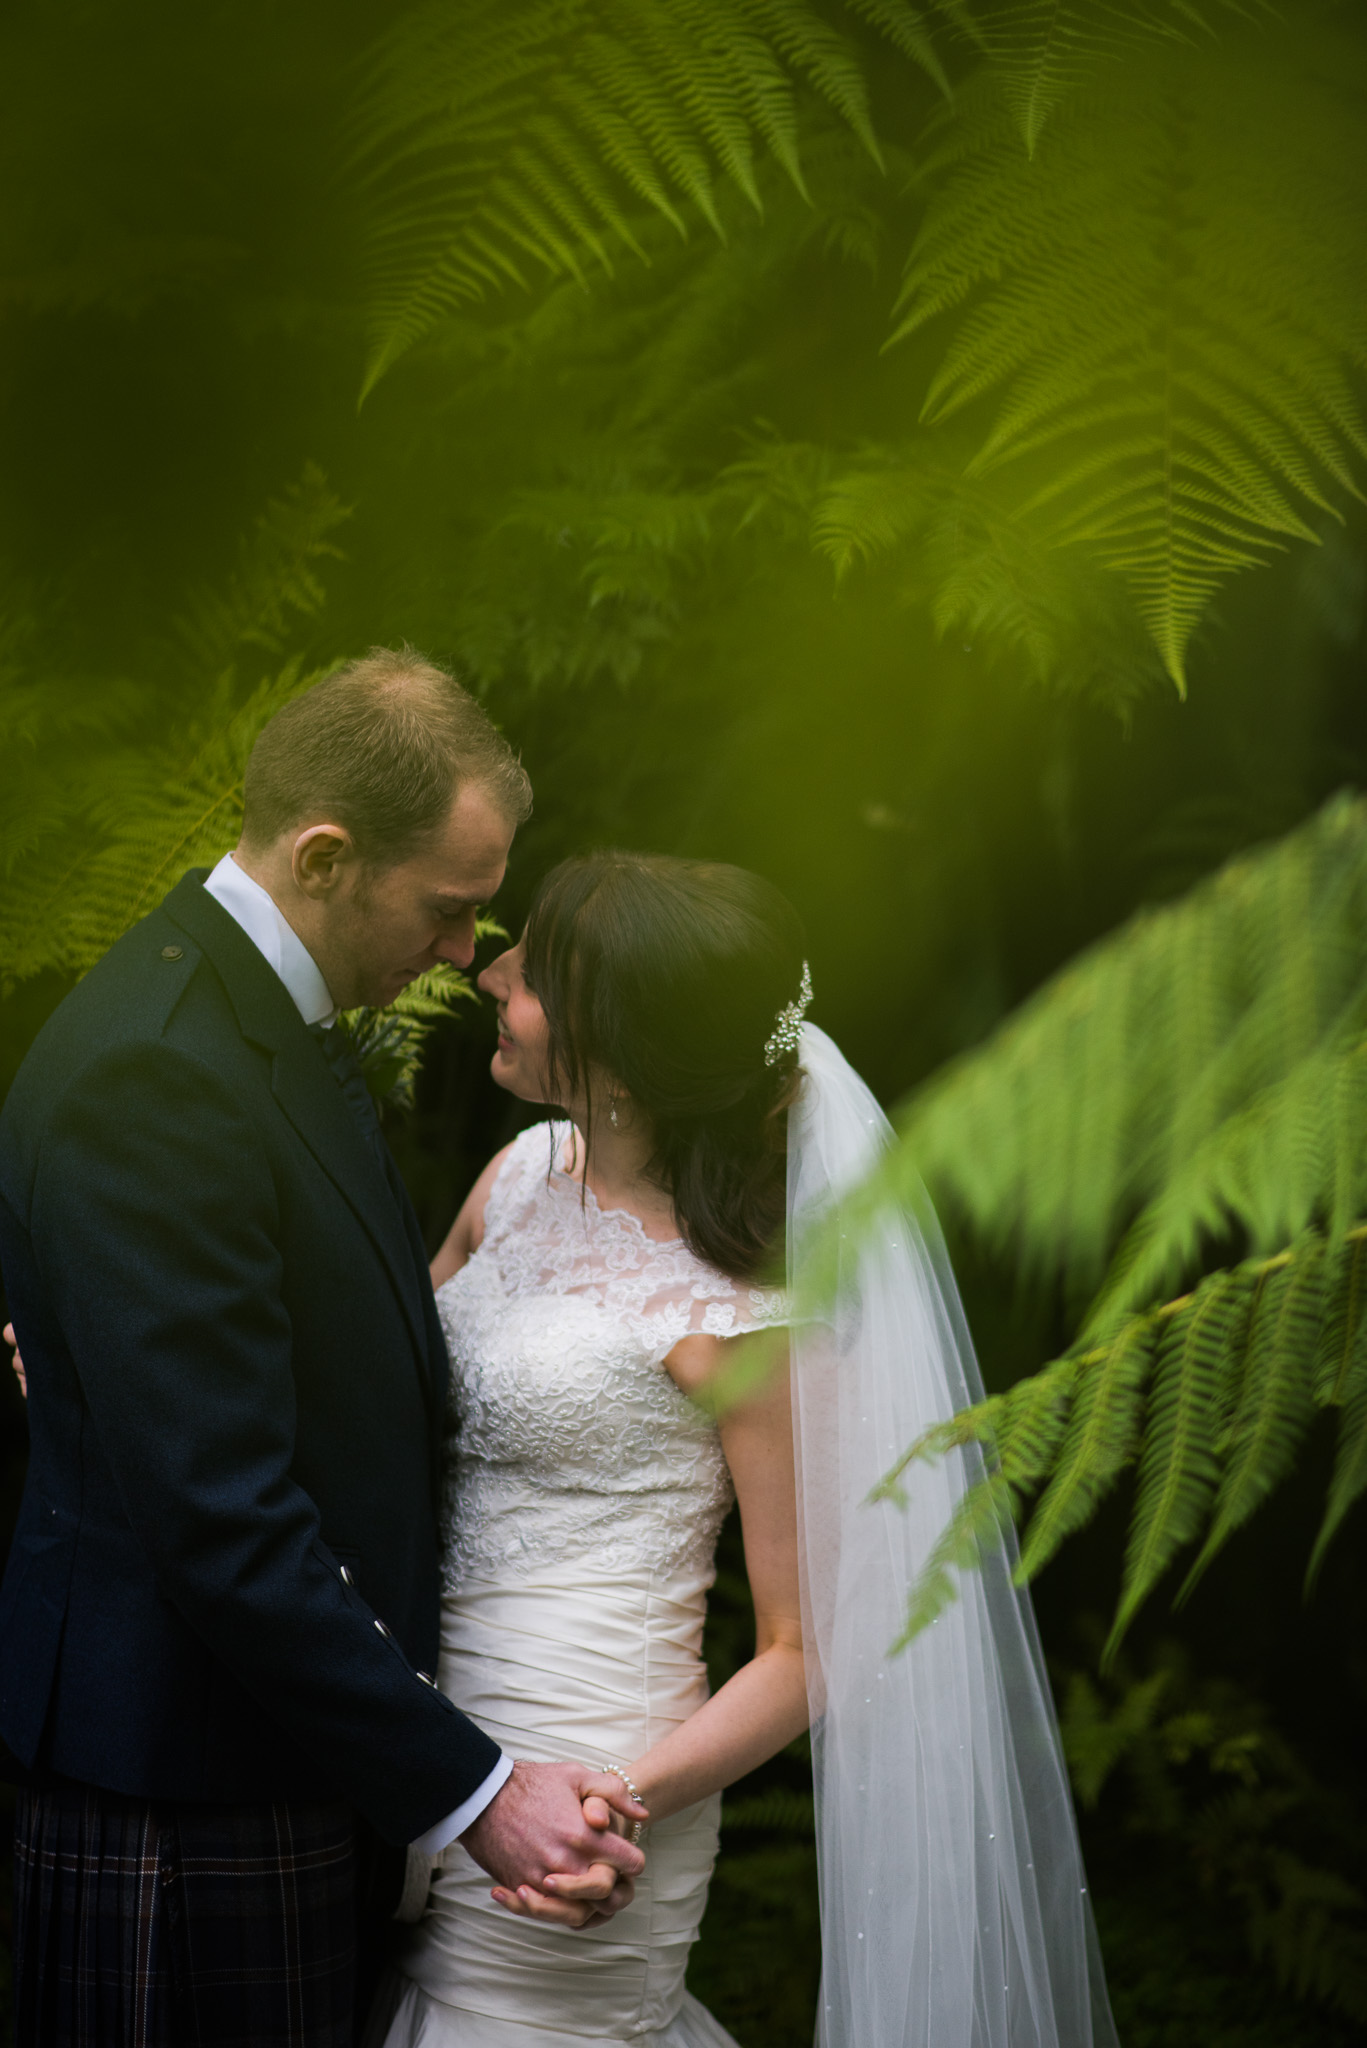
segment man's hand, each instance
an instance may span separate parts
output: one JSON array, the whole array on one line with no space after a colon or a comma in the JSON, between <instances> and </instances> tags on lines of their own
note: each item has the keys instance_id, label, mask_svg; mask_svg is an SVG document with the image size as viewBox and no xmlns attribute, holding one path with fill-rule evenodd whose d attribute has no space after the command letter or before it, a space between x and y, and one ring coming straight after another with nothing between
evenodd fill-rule
<instances>
[{"instance_id":1,"label":"man's hand","mask_svg":"<svg viewBox=\"0 0 1367 2048\"><path fill-rule=\"evenodd\" d=\"M6 1325L0 1335L5 1343L11 1346L13 1350L11 1363L18 1380L21 1393L26 1399L27 1391L26 1377L18 1347L18 1341L12 1323Z\"/></svg>"},{"instance_id":2,"label":"man's hand","mask_svg":"<svg viewBox=\"0 0 1367 2048\"><path fill-rule=\"evenodd\" d=\"M539 1764L518 1760L508 1781L460 1839L470 1855L497 1881L491 1896L515 1913L576 1929L603 1922L632 1901L635 1879L645 1865L642 1851L612 1829L613 1813L630 1826L648 1819L647 1810L631 1797L620 1779L573 1763Z\"/></svg>"}]
</instances>

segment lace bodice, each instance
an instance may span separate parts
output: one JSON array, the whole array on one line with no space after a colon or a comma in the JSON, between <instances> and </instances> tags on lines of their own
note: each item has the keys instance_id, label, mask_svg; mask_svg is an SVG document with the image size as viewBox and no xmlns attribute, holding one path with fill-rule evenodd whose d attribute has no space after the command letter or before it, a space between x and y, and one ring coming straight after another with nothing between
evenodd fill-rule
<instances>
[{"instance_id":1,"label":"lace bodice","mask_svg":"<svg viewBox=\"0 0 1367 2048\"><path fill-rule=\"evenodd\" d=\"M560 1165L570 1133L567 1124L542 1124L524 1133L511 1147L488 1199L483 1244L466 1266L438 1290L437 1301L451 1359L451 1425L445 1501L446 1574L453 1591L467 1578L538 1573L550 1564L590 1558L602 1572L641 1571L706 1575L732 1491L716 1429L678 1389L662 1362L677 1341L693 1331L726 1337L782 1320L786 1301L779 1291L748 1287L704 1265L681 1240L659 1243L626 1210L603 1210Z\"/></svg>"}]
</instances>

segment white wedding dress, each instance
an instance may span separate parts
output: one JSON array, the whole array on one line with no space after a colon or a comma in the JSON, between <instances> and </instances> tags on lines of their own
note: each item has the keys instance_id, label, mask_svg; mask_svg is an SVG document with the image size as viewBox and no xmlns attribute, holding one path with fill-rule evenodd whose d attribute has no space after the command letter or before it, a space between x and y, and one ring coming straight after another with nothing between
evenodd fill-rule
<instances>
[{"instance_id":1,"label":"white wedding dress","mask_svg":"<svg viewBox=\"0 0 1367 2048\"><path fill-rule=\"evenodd\" d=\"M513 1144L488 1200L482 1248L436 1295L452 1361L452 1438L445 1511L446 1555L439 1684L513 1757L627 1765L694 1712L708 1696L700 1643L717 1534L733 1495L716 1429L673 1384L663 1358L690 1331L730 1336L783 1318L785 1296L732 1281L700 1262L681 1241L656 1242L628 1211L604 1211L563 1168L570 1126L541 1124ZM585 2040L643 2048L734 2048L730 2037L684 1989L685 1966L702 1917L716 1851L720 1799L713 1797L651 1827L633 1905L604 1926L577 1934L531 1923L494 1904L487 1876L456 1843L442 1857L426 1915L401 1946L386 2048L581 2048Z\"/></svg>"}]
</instances>

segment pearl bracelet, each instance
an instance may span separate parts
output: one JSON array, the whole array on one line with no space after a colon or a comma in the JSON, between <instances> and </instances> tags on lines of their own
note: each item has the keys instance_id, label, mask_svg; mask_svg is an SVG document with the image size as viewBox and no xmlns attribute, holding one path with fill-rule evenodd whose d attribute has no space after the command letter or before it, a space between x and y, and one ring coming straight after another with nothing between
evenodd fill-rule
<instances>
[{"instance_id":1,"label":"pearl bracelet","mask_svg":"<svg viewBox=\"0 0 1367 2048\"><path fill-rule=\"evenodd\" d=\"M615 1765L605 1765L601 1767L604 1774L616 1775L625 1786L629 1794L638 1804L646 1805L637 1788L625 1770ZM644 1823L638 1821L633 1825L629 1839L635 1845L639 1845L643 1831Z\"/></svg>"}]
</instances>

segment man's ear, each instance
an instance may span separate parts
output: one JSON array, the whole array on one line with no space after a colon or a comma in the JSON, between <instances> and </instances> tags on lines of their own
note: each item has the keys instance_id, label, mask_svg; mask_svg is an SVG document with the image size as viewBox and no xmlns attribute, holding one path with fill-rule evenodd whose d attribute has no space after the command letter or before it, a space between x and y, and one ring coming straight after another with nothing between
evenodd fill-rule
<instances>
[{"instance_id":1,"label":"man's ear","mask_svg":"<svg viewBox=\"0 0 1367 2048\"><path fill-rule=\"evenodd\" d=\"M315 900L323 900L333 892L344 868L356 859L354 841L344 827L330 823L308 827L297 836L291 852L291 865L294 882L303 894Z\"/></svg>"}]
</instances>

